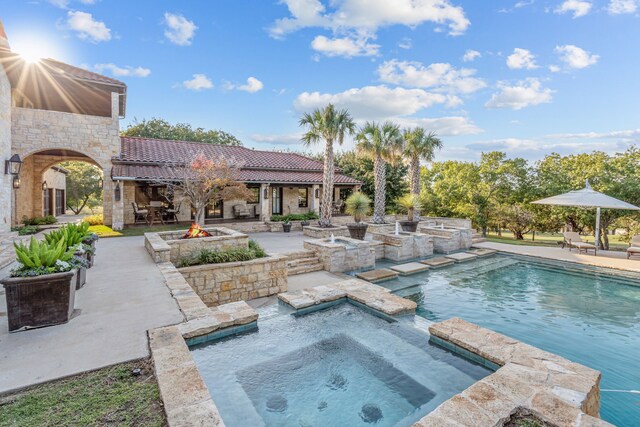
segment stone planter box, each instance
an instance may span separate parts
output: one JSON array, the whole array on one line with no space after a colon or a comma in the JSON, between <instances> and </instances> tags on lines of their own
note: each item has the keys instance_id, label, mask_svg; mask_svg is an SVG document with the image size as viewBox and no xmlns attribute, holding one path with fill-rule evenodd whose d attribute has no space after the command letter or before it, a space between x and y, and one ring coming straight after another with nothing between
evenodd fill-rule
<instances>
[{"instance_id":1,"label":"stone planter box","mask_svg":"<svg viewBox=\"0 0 640 427\"><path fill-rule=\"evenodd\" d=\"M384 233L391 232L395 230L395 222L391 223L379 224L372 223L368 223L368 232L373 234L374 233Z\"/></svg>"},{"instance_id":2,"label":"stone planter box","mask_svg":"<svg viewBox=\"0 0 640 427\"><path fill-rule=\"evenodd\" d=\"M75 289L78 290L82 288L85 285L86 281L86 273L87 269L86 267L82 267L77 270L76 278L76 282Z\"/></svg>"},{"instance_id":3,"label":"stone planter box","mask_svg":"<svg viewBox=\"0 0 640 427\"><path fill-rule=\"evenodd\" d=\"M275 255L248 261L202 265L179 268L177 269L192 288L207 306L215 306L235 301L248 300L268 296L287 291L287 280L288 274L286 264L288 257Z\"/></svg>"},{"instance_id":4,"label":"stone planter box","mask_svg":"<svg viewBox=\"0 0 640 427\"><path fill-rule=\"evenodd\" d=\"M327 228L325 227L313 226L312 225L304 227L304 235L312 238L317 239L330 238L332 234L336 237L350 237L349 231L346 226L336 226Z\"/></svg>"},{"instance_id":5,"label":"stone planter box","mask_svg":"<svg viewBox=\"0 0 640 427\"><path fill-rule=\"evenodd\" d=\"M266 224L269 228L270 233L271 232L283 232L283 221L280 221L276 222L267 222ZM303 230L302 221L290 221L291 227L291 231L301 231Z\"/></svg>"},{"instance_id":6,"label":"stone planter box","mask_svg":"<svg viewBox=\"0 0 640 427\"><path fill-rule=\"evenodd\" d=\"M76 286L76 270L68 272L51 274L35 277L24 277L6 278L1 281L5 288L9 332L17 331L54 325L68 322L73 315Z\"/></svg>"},{"instance_id":7,"label":"stone planter box","mask_svg":"<svg viewBox=\"0 0 640 427\"><path fill-rule=\"evenodd\" d=\"M422 233L400 232L397 236L394 231L389 233L372 233L373 239L384 243L384 257L396 262L424 258L433 255L433 245L431 236Z\"/></svg>"},{"instance_id":8,"label":"stone planter box","mask_svg":"<svg viewBox=\"0 0 640 427\"><path fill-rule=\"evenodd\" d=\"M419 227L419 232L432 236L433 242L434 252L448 254L456 251L469 249L472 244L472 230L467 228L439 227L426 226L421 224Z\"/></svg>"},{"instance_id":9,"label":"stone planter box","mask_svg":"<svg viewBox=\"0 0 640 427\"><path fill-rule=\"evenodd\" d=\"M225 227L209 227L203 229L212 234L212 237L206 237L186 239L181 239L187 230L152 233L145 233L145 247L156 263L171 262L175 264L180 260L200 251L203 249L208 249L214 251L218 251L236 248L247 248L249 239L247 235L230 229Z\"/></svg>"},{"instance_id":10,"label":"stone planter box","mask_svg":"<svg viewBox=\"0 0 640 427\"><path fill-rule=\"evenodd\" d=\"M303 243L305 249L314 251L324 266L324 270L331 272L344 272L364 270L374 268L376 257L376 251L370 242L344 237L338 237L333 244L329 238L312 240L308 240Z\"/></svg>"}]
</instances>

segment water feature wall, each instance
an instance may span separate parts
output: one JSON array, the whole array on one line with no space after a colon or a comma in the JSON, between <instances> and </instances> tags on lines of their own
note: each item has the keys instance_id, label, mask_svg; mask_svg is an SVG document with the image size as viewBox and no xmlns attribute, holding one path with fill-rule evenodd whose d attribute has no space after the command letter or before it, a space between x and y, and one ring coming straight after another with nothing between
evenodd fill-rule
<instances>
[{"instance_id":1,"label":"water feature wall","mask_svg":"<svg viewBox=\"0 0 640 427\"><path fill-rule=\"evenodd\" d=\"M442 224L436 225L424 224L421 222L418 229L421 233L431 235L433 242L433 248L434 252L447 254L453 252L470 248L472 244L472 237L473 233L470 228L459 228L443 226Z\"/></svg>"},{"instance_id":2,"label":"water feature wall","mask_svg":"<svg viewBox=\"0 0 640 427\"><path fill-rule=\"evenodd\" d=\"M346 237L335 237L332 243L332 238L308 240L304 242L304 248L315 252L323 265L325 270L331 272L336 272L357 271L370 269L375 267L376 253L375 247L370 242L353 239Z\"/></svg>"},{"instance_id":3,"label":"water feature wall","mask_svg":"<svg viewBox=\"0 0 640 427\"><path fill-rule=\"evenodd\" d=\"M427 257L433 255L433 244L431 236L422 233L402 232L385 232L381 233L371 233L374 241L384 242L384 257L388 259L396 262Z\"/></svg>"}]
</instances>

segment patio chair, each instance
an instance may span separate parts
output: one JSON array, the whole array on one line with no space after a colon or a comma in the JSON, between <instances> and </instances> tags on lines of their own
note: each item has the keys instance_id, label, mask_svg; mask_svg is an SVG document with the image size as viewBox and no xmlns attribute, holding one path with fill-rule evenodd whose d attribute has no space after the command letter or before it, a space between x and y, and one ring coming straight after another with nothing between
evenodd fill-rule
<instances>
[{"instance_id":1,"label":"patio chair","mask_svg":"<svg viewBox=\"0 0 640 427\"><path fill-rule=\"evenodd\" d=\"M333 214L340 214L344 203L341 199L336 202L333 203Z\"/></svg>"},{"instance_id":2,"label":"patio chair","mask_svg":"<svg viewBox=\"0 0 640 427\"><path fill-rule=\"evenodd\" d=\"M628 260L631 256L640 254L640 235L634 235L629 243L629 247L627 249L627 258Z\"/></svg>"},{"instance_id":3,"label":"patio chair","mask_svg":"<svg viewBox=\"0 0 640 427\"><path fill-rule=\"evenodd\" d=\"M233 206L234 217L237 218L248 218L252 217L252 214L246 205L245 205L238 204Z\"/></svg>"},{"instance_id":4,"label":"patio chair","mask_svg":"<svg viewBox=\"0 0 640 427\"><path fill-rule=\"evenodd\" d=\"M569 247L569 251L571 251L571 248L577 248L580 254L584 250L587 254L589 250L593 250L596 257L597 255L597 250L596 246L585 242L582 240L580 235L576 232L565 232L564 234L563 249L565 245Z\"/></svg>"},{"instance_id":5,"label":"patio chair","mask_svg":"<svg viewBox=\"0 0 640 427\"><path fill-rule=\"evenodd\" d=\"M169 208L164 210L164 213L166 217L167 222L172 222L177 224L178 220L177 216L180 212L181 203L178 204L178 205L173 208Z\"/></svg>"},{"instance_id":6,"label":"patio chair","mask_svg":"<svg viewBox=\"0 0 640 427\"><path fill-rule=\"evenodd\" d=\"M134 224L141 223L146 223L147 221L148 210L144 209L139 209L139 208L136 202L132 202L132 204L134 215Z\"/></svg>"}]
</instances>

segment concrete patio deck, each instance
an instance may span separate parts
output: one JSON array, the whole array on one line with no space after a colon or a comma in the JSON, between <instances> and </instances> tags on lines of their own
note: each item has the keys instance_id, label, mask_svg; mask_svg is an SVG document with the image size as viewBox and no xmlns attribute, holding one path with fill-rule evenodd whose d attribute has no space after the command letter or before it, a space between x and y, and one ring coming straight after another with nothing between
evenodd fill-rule
<instances>
[{"instance_id":1,"label":"concrete patio deck","mask_svg":"<svg viewBox=\"0 0 640 427\"><path fill-rule=\"evenodd\" d=\"M303 241L312 239L311 237L305 236L302 231L293 231L289 233L275 232L268 232L248 233L249 237L260 244L266 252L276 254L286 253L300 251L304 250Z\"/></svg>"},{"instance_id":2,"label":"concrete patio deck","mask_svg":"<svg viewBox=\"0 0 640 427\"><path fill-rule=\"evenodd\" d=\"M9 334L6 319L6 305L4 290L0 290L0 393L115 364L149 356L147 330L181 322L184 318L164 282L162 275L145 250L142 237L122 237L98 240L96 264L87 273L87 284L77 292L75 306L82 311L67 324Z\"/></svg>"},{"instance_id":3,"label":"concrete patio deck","mask_svg":"<svg viewBox=\"0 0 640 427\"><path fill-rule=\"evenodd\" d=\"M625 252L615 251L599 251L597 256L592 255L578 254L575 249L570 252L566 249L553 247L535 246L516 245L490 242L483 242L472 245L474 247L492 249L508 253L524 255L542 258L600 267L604 267L636 272L640 272L640 258L636 257L627 261Z\"/></svg>"}]
</instances>

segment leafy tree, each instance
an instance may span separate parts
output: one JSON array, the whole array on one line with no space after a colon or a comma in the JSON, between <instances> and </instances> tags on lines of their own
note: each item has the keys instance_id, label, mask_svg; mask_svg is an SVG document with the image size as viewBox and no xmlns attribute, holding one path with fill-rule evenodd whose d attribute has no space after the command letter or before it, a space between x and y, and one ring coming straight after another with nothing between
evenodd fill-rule
<instances>
[{"instance_id":1,"label":"leafy tree","mask_svg":"<svg viewBox=\"0 0 640 427\"><path fill-rule=\"evenodd\" d=\"M227 145L242 145L241 141L231 134L220 130L206 130L200 127L194 129L189 123L176 123L174 126L165 120L158 118L153 118L148 120L144 119L140 122L136 120L131 124L122 133L123 136L152 138L172 140L201 142L214 144Z\"/></svg>"},{"instance_id":2,"label":"leafy tree","mask_svg":"<svg viewBox=\"0 0 640 427\"><path fill-rule=\"evenodd\" d=\"M373 171L373 160L369 158L360 156L356 151L349 151L336 154L336 164L344 174L357 179L363 182L361 189L362 192L372 199L375 197L375 179ZM395 201L409 190L406 179L408 170L408 166L400 162L388 164L386 168L386 180L385 184L386 194L386 211L396 211Z\"/></svg>"},{"instance_id":3,"label":"leafy tree","mask_svg":"<svg viewBox=\"0 0 640 427\"><path fill-rule=\"evenodd\" d=\"M436 149L442 148L442 142L433 131L428 133L422 128L418 127L413 129L408 129L403 132L404 143L403 152L403 156L407 161L409 165L409 172L410 194L419 195L421 191L420 180L420 161L423 160L429 162L433 161ZM419 220L420 213L419 208L416 213L417 220Z\"/></svg>"},{"instance_id":4,"label":"leafy tree","mask_svg":"<svg viewBox=\"0 0 640 427\"><path fill-rule=\"evenodd\" d=\"M333 143L343 144L345 135L352 135L355 131L355 123L347 110L336 110L332 103L322 109L317 109L311 114L305 113L298 124L307 128L307 132L302 137L302 142L307 146L318 143L323 139L325 143L324 156L323 183L320 218L319 223L322 226L327 227L331 226L332 208L334 185L334 158Z\"/></svg>"},{"instance_id":5,"label":"leafy tree","mask_svg":"<svg viewBox=\"0 0 640 427\"><path fill-rule=\"evenodd\" d=\"M386 122L381 125L374 122L367 122L360 131L356 138L357 142L357 149L360 154L373 160L373 166L375 181L374 209L373 220L374 224L380 224L384 223L384 219L386 202L386 164L397 162L397 158L402 145L402 135L398 125L391 122Z\"/></svg>"},{"instance_id":6,"label":"leafy tree","mask_svg":"<svg viewBox=\"0 0 640 427\"><path fill-rule=\"evenodd\" d=\"M66 200L67 208L77 215L86 207L93 209L102 204L102 188L101 184L103 173L97 166L81 161L70 161L59 164L69 172L66 178Z\"/></svg>"}]
</instances>

